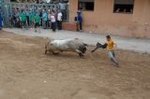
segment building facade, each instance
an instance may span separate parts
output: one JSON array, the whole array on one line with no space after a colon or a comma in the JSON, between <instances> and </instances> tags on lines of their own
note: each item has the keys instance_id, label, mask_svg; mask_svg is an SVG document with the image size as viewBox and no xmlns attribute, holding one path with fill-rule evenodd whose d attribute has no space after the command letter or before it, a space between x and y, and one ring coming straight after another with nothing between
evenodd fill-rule
<instances>
[{"instance_id":1,"label":"building facade","mask_svg":"<svg viewBox=\"0 0 150 99\"><path fill-rule=\"evenodd\" d=\"M91 32L91 31L95 33L108 34L123 36L142 38L150 38L150 0L69 0L69 23L71 24L75 24L74 17L75 17L77 13L76 12L80 9L82 9L83 20L83 30L86 32Z\"/></svg>"}]
</instances>

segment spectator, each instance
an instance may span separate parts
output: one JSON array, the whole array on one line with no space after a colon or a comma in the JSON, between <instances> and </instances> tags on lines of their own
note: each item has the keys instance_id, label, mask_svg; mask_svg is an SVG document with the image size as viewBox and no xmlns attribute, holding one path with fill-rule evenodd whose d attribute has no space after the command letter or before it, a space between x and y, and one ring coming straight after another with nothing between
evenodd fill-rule
<instances>
[{"instance_id":1,"label":"spectator","mask_svg":"<svg viewBox=\"0 0 150 99\"><path fill-rule=\"evenodd\" d=\"M15 26L17 27L21 27L20 18L20 12L19 8L16 8L15 15Z\"/></svg>"},{"instance_id":2,"label":"spectator","mask_svg":"<svg viewBox=\"0 0 150 99\"><path fill-rule=\"evenodd\" d=\"M48 15L45 9L43 9L42 18L43 22L43 26L45 30L47 27Z\"/></svg>"},{"instance_id":3,"label":"spectator","mask_svg":"<svg viewBox=\"0 0 150 99\"><path fill-rule=\"evenodd\" d=\"M3 12L1 6L0 9L0 14L3 15Z\"/></svg>"},{"instance_id":4,"label":"spectator","mask_svg":"<svg viewBox=\"0 0 150 99\"><path fill-rule=\"evenodd\" d=\"M34 22L35 32L37 32L37 28L39 28L39 30L39 34L40 32L40 28L39 27L40 25L40 17L37 13L36 16L34 18Z\"/></svg>"},{"instance_id":5,"label":"spectator","mask_svg":"<svg viewBox=\"0 0 150 99\"><path fill-rule=\"evenodd\" d=\"M30 9L29 14L29 22L31 27L34 26L34 14Z\"/></svg>"},{"instance_id":6,"label":"spectator","mask_svg":"<svg viewBox=\"0 0 150 99\"><path fill-rule=\"evenodd\" d=\"M31 27L32 26L34 26L34 15L39 15L41 19L40 22L41 22L40 25L43 26L44 29L48 28L46 27L51 27L53 22L53 30L56 30L57 26L60 31L62 28L62 23L64 19L63 18L65 17L66 13L64 15L64 10L66 10L66 6L65 3L61 2L62 3L58 6L59 5L50 5L46 6L48 5L39 6L35 4L36 5L32 5L27 7L25 3L25 5L23 4L19 4L11 8L13 9L9 10L13 12L10 13L10 15L9 19L8 19L11 25L11 26L20 28L20 27L24 28L26 26L27 28L27 25ZM22 10L23 7L24 7L26 8ZM0 8L1 11L3 9ZM54 16L54 18L50 18L52 17ZM0 14L1 12L0 10ZM53 12L53 16L52 14ZM1 15L3 15L2 13Z\"/></svg>"},{"instance_id":7,"label":"spectator","mask_svg":"<svg viewBox=\"0 0 150 99\"><path fill-rule=\"evenodd\" d=\"M20 14L21 27L24 28L25 28L26 24L26 16L23 9Z\"/></svg>"},{"instance_id":8,"label":"spectator","mask_svg":"<svg viewBox=\"0 0 150 99\"><path fill-rule=\"evenodd\" d=\"M27 25L30 26L29 19L29 15L30 13L29 8L28 10L27 8L25 12L26 16Z\"/></svg>"},{"instance_id":9,"label":"spectator","mask_svg":"<svg viewBox=\"0 0 150 99\"><path fill-rule=\"evenodd\" d=\"M10 15L11 19L10 17L11 26L14 27L16 26L16 17L15 12L15 8L12 8L12 15Z\"/></svg>"},{"instance_id":10,"label":"spectator","mask_svg":"<svg viewBox=\"0 0 150 99\"><path fill-rule=\"evenodd\" d=\"M51 29L51 15L52 13L50 9L48 11L48 25Z\"/></svg>"},{"instance_id":11,"label":"spectator","mask_svg":"<svg viewBox=\"0 0 150 99\"><path fill-rule=\"evenodd\" d=\"M78 31L82 31L82 26L83 18L80 11L78 11L77 14L77 29Z\"/></svg>"},{"instance_id":12,"label":"spectator","mask_svg":"<svg viewBox=\"0 0 150 99\"><path fill-rule=\"evenodd\" d=\"M13 16L9 15L9 20L8 27L12 28L13 24L12 17Z\"/></svg>"},{"instance_id":13,"label":"spectator","mask_svg":"<svg viewBox=\"0 0 150 99\"><path fill-rule=\"evenodd\" d=\"M16 16L14 17L18 18L20 14L20 12L19 8L16 8L15 14Z\"/></svg>"},{"instance_id":14,"label":"spectator","mask_svg":"<svg viewBox=\"0 0 150 99\"><path fill-rule=\"evenodd\" d=\"M52 27L52 29L55 33L56 29L56 21L55 12L53 10L51 17L51 21L52 25L51 23Z\"/></svg>"},{"instance_id":15,"label":"spectator","mask_svg":"<svg viewBox=\"0 0 150 99\"><path fill-rule=\"evenodd\" d=\"M41 19L40 26L44 25L43 24L43 19L42 18L43 10L41 9L40 8L39 15Z\"/></svg>"},{"instance_id":16,"label":"spectator","mask_svg":"<svg viewBox=\"0 0 150 99\"><path fill-rule=\"evenodd\" d=\"M3 25L3 19L1 13L0 15L0 31L2 29Z\"/></svg>"},{"instance_id":17,"label":"spectator","mask_svg":"<svg viewBox=\"0 0 150 99\"><path fill-rule=\"evenodd\" d=\"M57 18L57 22L58 30L62 30L62 17L63 17L61 12L62 11L58 10Z\"/></svg>"},{"instance_id":18,"label":"spectator","mask_svg":"<svg viewBox=\"0 0 150 99\"><path fill-rule=\"evenodd\" d=\"M62 2L60 3L59 4L59 8L62 13L63 17L62 19L65 20L67 20L67 4Z\"/></svg>"}]
</instances>

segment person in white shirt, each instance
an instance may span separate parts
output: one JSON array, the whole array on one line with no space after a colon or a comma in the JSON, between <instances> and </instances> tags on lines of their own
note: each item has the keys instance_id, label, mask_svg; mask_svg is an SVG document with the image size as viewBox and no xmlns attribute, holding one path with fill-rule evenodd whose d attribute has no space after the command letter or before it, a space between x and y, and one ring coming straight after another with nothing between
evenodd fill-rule
<instances>
[{"instance_id":1,"label":"person in white shirt","mask_svg":"<svg viewBox=\"0 0 150 99\"><path fill-rule=\"evenodd\" d=\"M50 8L48 11L48 27L52 28L51 27L51 16L52 12Z\"/></svg>"},{"instance_id":2,"label":"person in white shirt","mask_svg":"<svg viewBox=\"0 0 150 99\"><path fill-rule=\"evenodd\" d=\"M63 16L60 10L59 9L57 16L57 24L58 30L62 30L62 18Z\"/></svg>"},{"instance_id":3,"label":"person in white shirt","mask_svg":"<svg viewBox=\"0 0 150 99\"><path fill-rule=\"evenodd\" d=\"M54 10L51 15L51 27L54 32L56 31L56 18Z\"/></svg>"}]
</instances>

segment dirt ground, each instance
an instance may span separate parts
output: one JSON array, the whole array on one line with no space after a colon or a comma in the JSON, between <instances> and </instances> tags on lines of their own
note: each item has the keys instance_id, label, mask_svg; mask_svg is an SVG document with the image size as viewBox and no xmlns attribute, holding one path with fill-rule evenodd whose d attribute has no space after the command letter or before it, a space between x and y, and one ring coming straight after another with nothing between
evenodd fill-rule
<instances>
[{"instance_id":1,"label":"dirt ground","mask_svg":"<svg viewBox=\"0 0 150 99\"><path fill-rule=\"evenodd\" d=\"M115 67L109 60L107 57L106 51L101 49L91 55L90 51L94 48L89 47L87 52L84 58L79 58L76 53L69 52L65 52L61 54L56 56L52 55L45 55L44 52L45 39L38 37L33 37L21 36L9 33L3 32L5 31L0 31L0 99L149 99L150 95L150 55L146 54L142 54L128 51L117 50L117 57L120 62L121 66L120 68Z\"/></svg>"}]
</instances>

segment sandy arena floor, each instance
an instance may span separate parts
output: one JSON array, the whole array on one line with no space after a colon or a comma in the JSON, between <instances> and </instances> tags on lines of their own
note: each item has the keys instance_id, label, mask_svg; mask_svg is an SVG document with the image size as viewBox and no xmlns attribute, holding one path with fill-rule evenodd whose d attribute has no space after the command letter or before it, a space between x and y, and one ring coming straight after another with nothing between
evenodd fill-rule
<instances>
[{"instance_id":1,"label":"sandy arena floor","mask_svg":"<svg viewBox=\"0 0 150 99\"><path fill-rule=\"evenodd\" d=\"M146 54L142 54L128 51L117 50L117 55L121 65L120 69L116 67L108 60L107 56L106 51L101 49L91 55L90 51L94 48L89 47L84 59L78 57L76 53L69 52L65 52L57 56L51 55L45 55L44 52L45 39L38 37L33 37L21 36L0 31L0 99L149 99L150 95L150 55Z\"/></svg>"}]
</instances>

